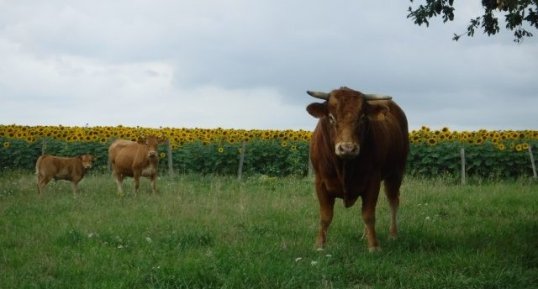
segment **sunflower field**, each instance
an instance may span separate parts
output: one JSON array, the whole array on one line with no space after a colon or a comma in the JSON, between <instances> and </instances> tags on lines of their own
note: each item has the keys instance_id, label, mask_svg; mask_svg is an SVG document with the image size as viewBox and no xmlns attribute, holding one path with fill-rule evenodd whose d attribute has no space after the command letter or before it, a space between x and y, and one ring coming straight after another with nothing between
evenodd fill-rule
<instances>
[{"instance_id":1,"label":"sunflower field","mask_svg":"<svg viewBox=\"0 0 538 289\"><path fill-rule=\"evenodd\" d=\"M43 153L64 156L74 156L87 153L91 154L96 158L93 171L107 171L107 148L117 138L136 140L146 135L155 135L168 139L168 145L162 145L159 149L161 160L160 167L164 172L170 165L175 172L225 175L237 173L240 156L244 155L243 173L250 175L286 176L291 175L304 176L308 174L308 149L311 131L299 130L262 130L175 128L155 128L112 126L81 127L75 126L36 126L0 125L0 170L33 170L37 158ZM519 178L533 175L529 152L538 146L538 131L533 130L517 131L513 130L495 131L482 130L474 131L452 131L447 128L436 130L424 127L410 132L411 146L407 169L407 173L426 177L442 175L460 175L460 149L465 148L466 164L467 175L488 178Z\"/></svg>"}]
</instances>

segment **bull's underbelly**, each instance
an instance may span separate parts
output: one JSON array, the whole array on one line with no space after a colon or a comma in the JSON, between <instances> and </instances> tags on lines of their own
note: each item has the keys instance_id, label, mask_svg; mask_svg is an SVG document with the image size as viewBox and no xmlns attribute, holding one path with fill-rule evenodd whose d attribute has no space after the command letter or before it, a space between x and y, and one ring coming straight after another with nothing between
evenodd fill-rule
<instances>
[{"instance_id":1,"label":"bull's underbelly","mask_svg":"<svg viewBox=\"0 0 538 289\"><path fill-rule=\"evenodd\" d=\"M342 198L344 197L344 188L342 184L342 183L335 179L328 179L323 182L328 193L335 197Z\"/></svg>"},{"instance_id":2,"label":"bull's underbelly","mask_svg":"<svg viewBox=\"0 0 538 289\"><path fill-rule=\"evenodd\" d=\"M324 183L326 188L329 193L336 197L343 198L346 196L359 195L365 190L367 184L364 182L356 182L350 181L349 183L345 184L337 179L328 179L324 181Z\"/></svg>"},{"instance_id":3,"label":"bull's underbelly","mask_svg":"<svg viewBox=\"0 0 538 289\"><path fill-rule=\"evenodd\" d=\"M334 198L343 199L345 207L351 207L361 195L364 194L368 184L365 180L355 179L347 180L344 184L344 182L335 177L333 178L328 178L323 181L323 183L328 194Z\"/></svg>"}]
</instances>

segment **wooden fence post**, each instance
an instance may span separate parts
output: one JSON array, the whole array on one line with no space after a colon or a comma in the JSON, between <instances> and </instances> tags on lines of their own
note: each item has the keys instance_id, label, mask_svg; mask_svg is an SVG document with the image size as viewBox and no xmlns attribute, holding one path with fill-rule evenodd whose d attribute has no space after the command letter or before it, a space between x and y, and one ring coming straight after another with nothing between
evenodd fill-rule
<instances>
[{"instance_id":1,"label":"wooden fence post","mask_svg":"<svg viewBox=\"0 0 538 289\"><path fill-rule=\"evenodd\" d=\"M530 144L528 147L529 155L533 172L533 178L536 180L538 178L537 174L536 167L531 146Z\"/></svg>"},{"instance_id":2,"label":"wooden fence post","mask_svg":"<svg viewBox=\"0 0 538 289\"><path fill-rule=\"evenodd\" d=\"M460 149L461 165L461 184L464 185L466 184L466 168L465 155L465 151L463 147Z\"/></svg>"},{"instance_id":3,"label":"wooden fence post","mask_svg":"<svg viewBox=\"0 0 538 289\"><path fill-rule=\"evenodd\" d=\"M173 165L172 150L171 146L170 141L168 138L166 141L167 149L167 153L168 169L169 175L173 175Z\"/></svg>"},{"instance_id":4,"label":"wooden fence post","mask_svg":"<svg viewBox=\"0 0 538 289\"><path fill-rule=\"evenodd\" d=\"M246 143L247 142L243 141L240 153L240 157L238 169L238 180L241 180L242 176L242 174L244 162L246 147Z\"/></svg>"}]
</instances>

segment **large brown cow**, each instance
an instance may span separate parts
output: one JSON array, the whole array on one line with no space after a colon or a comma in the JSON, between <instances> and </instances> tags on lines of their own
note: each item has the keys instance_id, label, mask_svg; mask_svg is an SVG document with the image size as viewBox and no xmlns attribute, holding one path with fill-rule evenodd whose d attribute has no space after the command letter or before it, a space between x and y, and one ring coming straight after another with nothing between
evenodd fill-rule
<instances>
[{"instance_id":1,"label":"large brown cow","mask_svg":"<svg viewBox=\"0 0 538 289\"><path fill-rule=\"evenodd\" d=\"M92 166L93 157L87 154L76 157L60 157L49 155L43 155L38 158L36 162L36 169L38 193L41 194L44 188L51 179L60 180L67 180L72 182L73 193L76 194L78 190L78 184L84 176L85 172Z\"/></svg>"},{"instance_id":2,"label":"large brown cow","mask_svg":"<svg viewBox=\"0 0 538 289\"><path fill-rule=\"evenodd\" d=\"M158 169L158 163L159 157L157 149L159 144L164 140L154 136L149 136L145 138L141 138L138 142L120 139L113 142L108 149L109 159L112 169L113 175L117 184L118 195L123 195L122 184L124 177L133 177L135 184L135 194L138 193L140 176L147 177L151 180L152 193L156 193L156 181Z\"/></svg>"},{"instance_id":3,"label":"large brown cow","mask_svg":"<svg viewBox=\"0 0 538 289\"><path fill-rule=\"evenodd\" d=\"M315 185L320 207L320 227L316 245L321 248L326 242L328 229L332 221L335 198L343 199L345 207L351 207L360 196L362 200L362 217L365 224L365 233L370 251L375 251L380 249L375 230L375 211L381 182L384 181L385 192L390 203L391 215L390 236L395 238L397 234L396 216L399 205L399 190L403 178L409 146L407 118L401 108L388 97L379 97L375 95L367 95L344 86L329 93L307 91L308 95L325 100L323 103L313 103L307 106L308 113L320 119L312 135L310 147L311 160L315 174Z\"/></svg>"}]
</instances>

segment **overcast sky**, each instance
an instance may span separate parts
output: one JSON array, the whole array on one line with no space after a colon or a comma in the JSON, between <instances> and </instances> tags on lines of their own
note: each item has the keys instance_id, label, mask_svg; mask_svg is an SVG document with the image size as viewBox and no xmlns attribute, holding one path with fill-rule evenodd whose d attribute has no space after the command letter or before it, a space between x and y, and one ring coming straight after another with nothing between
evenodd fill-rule
<instances>
[{"instance_id":1,"label":"overcast sky","mask_svg":"<svg viewBox=\"0 0 538 289\"><path fill-rule=\"evenodd\" d=\"M407 16L410 2L405 0L373 1L208 0L188 1L122 0L113 1L53 0L0 0L0 124L43 125L112 125L159 127L273 129L313 129L317 120L306 113L305 106L316 100L306 95L305 90L331 90L344 85L363 92L391 95L407 114L411 130L426 125L433 128L449 127L455 130L500 129L538 129L538 31L533 29L534 37L515 45L511 31L489 38L478 31L474 38L463 37L457 42L451 40L453 33L463 33L470 18L480 16L480 1L457 1L455 22L443 25L441 20L432 21L429 28L416 26Z\"/></svg>"}]
</instances>

